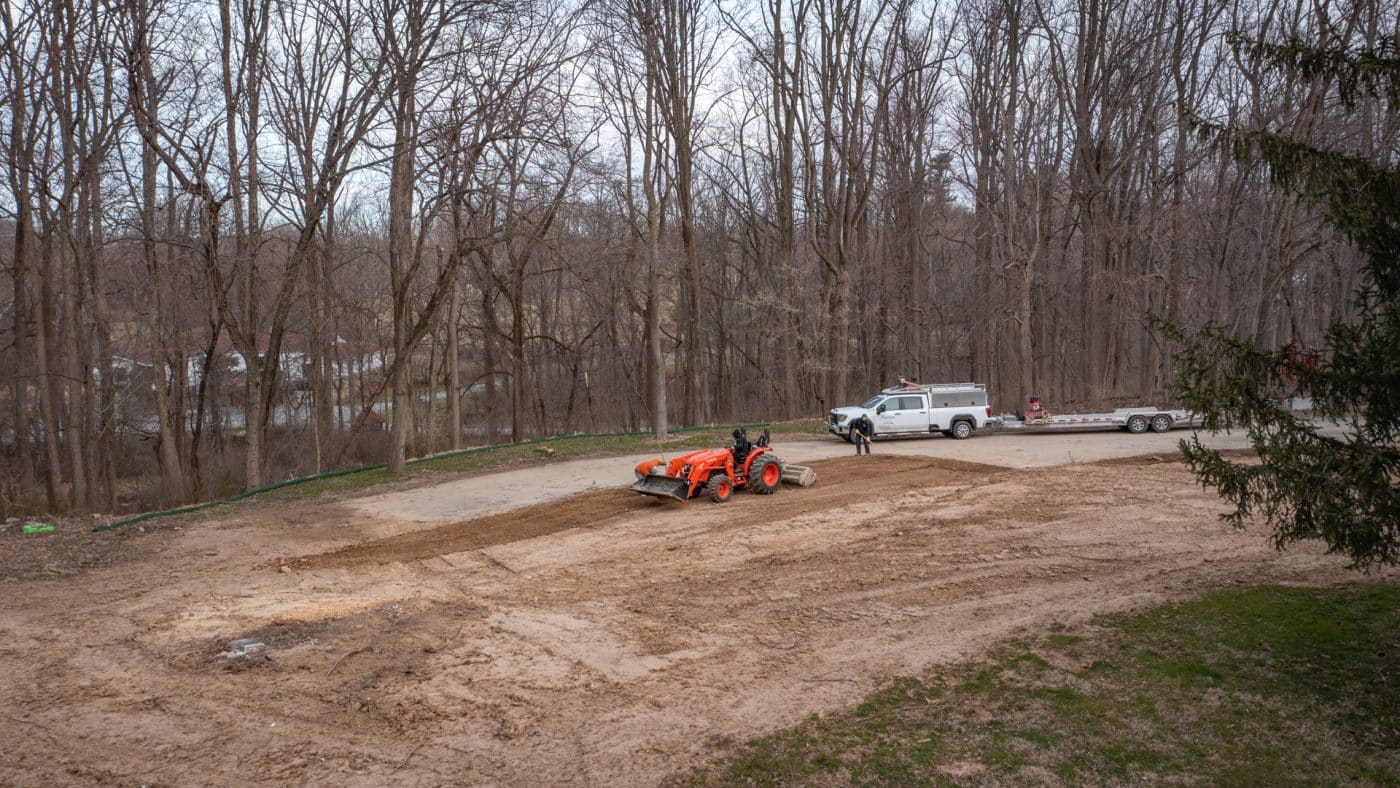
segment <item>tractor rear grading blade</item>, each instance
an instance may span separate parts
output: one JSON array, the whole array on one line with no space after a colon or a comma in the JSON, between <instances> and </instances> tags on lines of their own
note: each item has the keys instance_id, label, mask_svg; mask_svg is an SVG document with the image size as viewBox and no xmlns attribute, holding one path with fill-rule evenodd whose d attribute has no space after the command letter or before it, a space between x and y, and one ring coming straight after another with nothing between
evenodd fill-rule
<instances>
[{"instance_id":1,"label":"tractor rear grading blade","mask_svg":"<svg viewBox=\"0 0 1400 788\"><path fill-rule=\"evenodd\" d=\"M814 470L808 466L792 465L784 465L782 469L782 481L786 483L795 484L804 488L812 486L816 480L816 474Z\"/></svg>"},{"instance_id":2,"label":"tractor rear grading blade","mask_svg":"<svg viewBox=\"0 0 1400 788\"><path fill-rule=\"evenodd\" d=\"M631 486L631 489L640 493L657 497L672 498L682 501L686 501L688 497L689 483L687 479L668 476L660 474L650 474Z\"/></svg>"}]
</instances>

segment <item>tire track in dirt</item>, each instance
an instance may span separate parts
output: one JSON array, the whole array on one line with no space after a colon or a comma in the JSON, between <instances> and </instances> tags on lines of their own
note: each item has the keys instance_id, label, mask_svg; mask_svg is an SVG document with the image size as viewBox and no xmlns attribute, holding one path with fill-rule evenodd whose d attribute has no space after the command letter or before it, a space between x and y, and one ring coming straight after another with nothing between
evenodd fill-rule
<instances>
[{"instance_id":1,"label":"tire track in dirt","mask_svg":"<svg viewBox=\"0 0 1400 788\"><path fill-rule=\"evenodd\" d=\"M619 487L584 492L555 501L353 544L339 549L294 559L285 565L296 571L404 562L484 548L548 535L572 528L597 528L616 518L639 512L671 510L680 505L711 506L701 499L686 505L662 501ZM814 488L788 487L762 502L766 522L787 519L844 503L855 497L869 499L935 482L941 486L1016 472L1004 467L956 460L889 455L829 459L810 463L819 476ZM724 525L747 523L754 514L746 507L733 507L737 509Z\"/></svg>"}]
</instances>

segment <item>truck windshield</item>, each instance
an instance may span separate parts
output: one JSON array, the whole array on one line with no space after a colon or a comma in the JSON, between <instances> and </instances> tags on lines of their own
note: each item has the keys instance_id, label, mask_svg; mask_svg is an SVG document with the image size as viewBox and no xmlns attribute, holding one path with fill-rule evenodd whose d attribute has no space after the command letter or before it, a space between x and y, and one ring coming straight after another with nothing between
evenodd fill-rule
<instances>
[{"instance_id":1,"label":"truck windshield","mask_svg":"<svg viewBox=\"0 0 1400 788\"><path fill-rule=\"evenodd\" d=\"M877 405L884 400L882 396L876 396L867 401L860 406L864 409L871 409L877 406Z\"/></svg>"}]
</instances>

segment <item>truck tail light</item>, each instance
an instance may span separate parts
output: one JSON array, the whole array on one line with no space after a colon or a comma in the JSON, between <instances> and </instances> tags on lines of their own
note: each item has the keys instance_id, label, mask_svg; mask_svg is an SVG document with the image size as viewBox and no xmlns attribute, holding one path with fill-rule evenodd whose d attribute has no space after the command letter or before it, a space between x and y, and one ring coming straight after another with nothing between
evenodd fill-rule
<instances>
[{"instance_id":1,"label":"truck tail light","mask_svg":"<svg viewBox=\"0 0 1400 788\"><path fill-rule=\"evenodd\" d=\"M986 407L986 415L989 419L990 418L992 414L992 410L990 406Z\"/></svg>"}]
</instances>

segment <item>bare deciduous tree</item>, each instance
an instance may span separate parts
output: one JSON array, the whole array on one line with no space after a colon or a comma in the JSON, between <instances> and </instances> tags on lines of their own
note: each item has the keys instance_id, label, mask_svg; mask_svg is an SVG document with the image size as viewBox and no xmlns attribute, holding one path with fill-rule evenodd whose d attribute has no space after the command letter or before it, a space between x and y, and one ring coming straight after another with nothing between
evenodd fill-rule
<instances>
[{"instance_id":1,"label":"bare deciduous tree","mask_svg":"<svg viewBox=\"0 0 1400 788\"><path fill-rule=\"evenodd\" d=\"M1383 159L1396 149L1400 120L1386 103L1362 96L1349 114L1328 86L1292 75L1231 68L1227 34L1376 43L1400 23L1376 0L1328 0L1311 6L1264 0L742 0L610 0L576 4L378 0L61 0L11 0L0 19L0 138L6 147L0 201L0 505L97 510L207 497L284 477L387 458L396 470L412 455L484 441L566 430L649 429L661 440L679 424L808 416L899 375L987 382L1000 409L1034 392L1066 409L1165 399L1170 348L1152 338L1141 319L1149 310L1189 327L1212 319L1265 343L1319 344L1332 317L1348 316L1360 260L1325 229L1315 206L1271 196L1259 167L1216 159L1180 118L1181 106Z\"/></svg>"}]
</instances>

